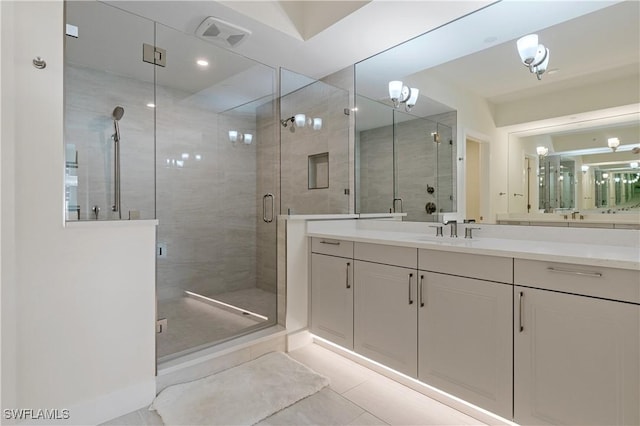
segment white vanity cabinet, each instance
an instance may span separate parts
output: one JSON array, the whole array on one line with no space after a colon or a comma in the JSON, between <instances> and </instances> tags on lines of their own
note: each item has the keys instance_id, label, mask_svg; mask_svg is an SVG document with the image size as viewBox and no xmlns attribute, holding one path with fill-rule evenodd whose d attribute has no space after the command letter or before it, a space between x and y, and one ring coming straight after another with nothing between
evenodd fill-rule
<instances>
[{"instance_id":1,"label":"white vanity cabinet","mask_svg":"<svg viewBox=\"0 0 640 426\"><path fill-rule=\"evenodd\" d=\"M640 424L640 271L571 265L516 259L514 267L516 285L514 295L514 421L520 424L556 424L605 425Z\"/></svg>"},{"instance_id":2,"label":"white vanity cabinet","mask_svg":"<svg viewBox=\"0 0 640 426\"><path fill-rule=\"evenodd\" d=\"M506 418L512 418L512 341L512 259L480 255L446 252L420 249L419 254L418 318L418 379L476 405Z\"/></svg>"},{"instance_id":3,"label":"white vanity cabinet","mask_svg":"<svg viewBox=\"0 0 640 426\"><path fill-rule=\"evenodd\" d=\"M310 329L313 333L348 349L353 349L353 243L348 241L333 240L312 238L311 267L311 304Z\"/></svg>"},{"instance_id":4,"label":"white vanity cabinet","mask_svg":"<svg viewBox=\"0 0 640 426\"><path fill-rule=\"evenodd\" d=\"M354 317L354 351L412 377L417 377L417 269L417 249L411 248L356 243L354 248L355 266L354 280L355 290Z\"/></svg>"}]
</instances>

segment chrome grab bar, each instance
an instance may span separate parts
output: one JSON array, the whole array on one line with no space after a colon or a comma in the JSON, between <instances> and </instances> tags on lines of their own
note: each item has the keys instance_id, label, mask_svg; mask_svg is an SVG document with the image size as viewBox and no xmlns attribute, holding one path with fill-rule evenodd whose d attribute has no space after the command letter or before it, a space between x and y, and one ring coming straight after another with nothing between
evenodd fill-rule
<instances>
[{"instance_id":1,"label":"chrome grab bar","mask_svg":"<svg viewBox=\"0 0 640 426\"><path fill-rule=\"evenodd\" d=\"M351 262L347 262L346 275L346 288L349 289L351 288L351 286L349 282L349 275Z\"/></svg>"},{"instance_id":2,"label":"chrome grab bar","mask_svg":"<svg viewBox=\"0 0 640 426\"><path fill-rule=\"evenodd\" d=\"M274 217L274 212L275 206L274 199L274 195L270 193L268 193L263 196L263 221L267 223L271 223L273 221ZM266 202L267 198L271 198L271 217L267 219L267 211Z\"/></svg>"},{"instance_id":3,"label":"chrome grab bar","mask_svg":"<svg viewBox=\"0 0 640 426\"><path fill-rule=\"evenodd\" d=\"M321 240L320 243L323 244L336 245L340 245L340 242L338 241L333 241Z\"/></svg>"},{"instance_id":4,"label":"chrome grab bar","mask_svg":"<svg viewBox=\"0 0 640 426\"><path fill-rule=\"evenodd\" d=\"M423 287L424 281L424 275L421 275L420 278L420 283L419 290L420 296L419 294L420 302L420 307L424 307L425 303L424 302L424 295L423 297L424 291Z\"/></svg>"},{"instance_id":5,"label":"chrome grab bar","mask_svg":"<svg viewBox=\"0 0 640 426\"><path fill-rule=\"evenodd\" d=\"M560 268L552 267L548 267L547 270L551 272L560 273L570 274L582 276L586 276L595 277L597 278L602 277L603 274L599 272L587 272L575 270Z\"/></svg>"},{"instance_id":6,"label":"chrome grab bar","mask_svg":"<svg viewBox=\"0 0 640 426\"><path fill-rule=\"evenodd\" d=\"M409 276L408 286L409 290L409 303L410 305L413 304L411 288L412 282L413 273L410 273Z\"/></svg>"},{"instance_id":7,"label":"chrome grab bar","mask_svg":"<svg viewBox=\"0 0 640 426\"><path fill-rule=\"evenodd\" d=\"M523 333L524 328L523 323L523 312L524 308L523 303L524 296L523 292L519 292L519 331Z\"/></svg>"}]
</instances>

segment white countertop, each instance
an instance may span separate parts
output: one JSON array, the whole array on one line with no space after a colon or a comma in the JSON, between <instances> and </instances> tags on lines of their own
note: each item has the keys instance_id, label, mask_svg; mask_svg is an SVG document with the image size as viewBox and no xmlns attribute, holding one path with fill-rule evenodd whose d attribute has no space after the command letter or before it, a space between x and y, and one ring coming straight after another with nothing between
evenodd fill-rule
<instances>
[{"instance_id":1,"label":"white countertop","mask_svg":"<svg viewBox=\"0 0 640 426\"><path fill-rule=\"evenodd\" d=\"M381 244L439 250L463 253L478 254L525 259L607 267L636 270L640 270L640 250L639 246L605 245L596 243L547 241L506 238L480 237L470 239L449 237L445 228L445 237L437 237L423 233L373 229L361 229L356 226L350 227L345 226L335 227L328 226L323 229L308 230L307 235L313 237L339 239L357 242ZM460 225L458 231L464 235L464 228Z\"/></svg>"}]
</instances>

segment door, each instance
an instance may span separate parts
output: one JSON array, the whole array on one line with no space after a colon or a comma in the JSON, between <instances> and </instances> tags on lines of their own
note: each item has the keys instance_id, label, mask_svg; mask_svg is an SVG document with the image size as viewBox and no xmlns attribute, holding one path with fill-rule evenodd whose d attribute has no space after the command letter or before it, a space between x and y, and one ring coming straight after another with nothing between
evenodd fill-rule
<instances>
[{"instance_id":1,"label":"door","mask_svg":"<svg viewBox=\"0 0 640 426\"><path fill-rule=\"evenodd\" d=\"M417 270L361 261L355 261L354 278L355 291L354 318L354 347L355 351L398 371L413 377L417 376Z\"/></svg>"},{"instance_id":2,"label":"door","mask_svg":"<svg viewBox=\"0 0 640 426\"><path fill-rule=\"evenodd\" d=\"M512 417L512 286L504 284L429 272L420 271L419 281L418 336L418 379L424 382L506 418Z\"/></svg>"},{"instance_id":3,"label":"door","mask_svg":"<svg viewBox=\"0 0 640 426\"><path fill-rule=\"evenodd\" d=\"M640 306L632 304L521 287L516 287L514 297L514 421L519 424L546 424L615 425L640 423L640 328Z\"/></svg>"},{"instance_id":4,"label":"door","mask_svg":"<svg viewBox=\"0 0 640 426\"><path fill-rule=\"evenodd\" d=\"M311 263L311 331L316 334L348 349L353 349L353 260L349 259L313 253Z\"/></svg>"}]
</instances>

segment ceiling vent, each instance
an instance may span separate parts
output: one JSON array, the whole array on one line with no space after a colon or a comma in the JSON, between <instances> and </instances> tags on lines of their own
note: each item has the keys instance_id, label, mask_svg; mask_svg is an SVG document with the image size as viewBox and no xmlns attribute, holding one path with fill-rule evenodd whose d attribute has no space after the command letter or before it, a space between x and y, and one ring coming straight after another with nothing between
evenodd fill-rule
<instances>
[{"instance_id":1,"label":"ceiling vent","mask_svg":"<svg viewBox=\"0 0 640 426\"><path fill-rule=\"evenodd\" d=\"M216 43L225 47L232 48L236 47L251 35L251 31L215 17L207 17L198 27L195 32L196 35L203 39Z\"/></svg>"}]
</instances>

